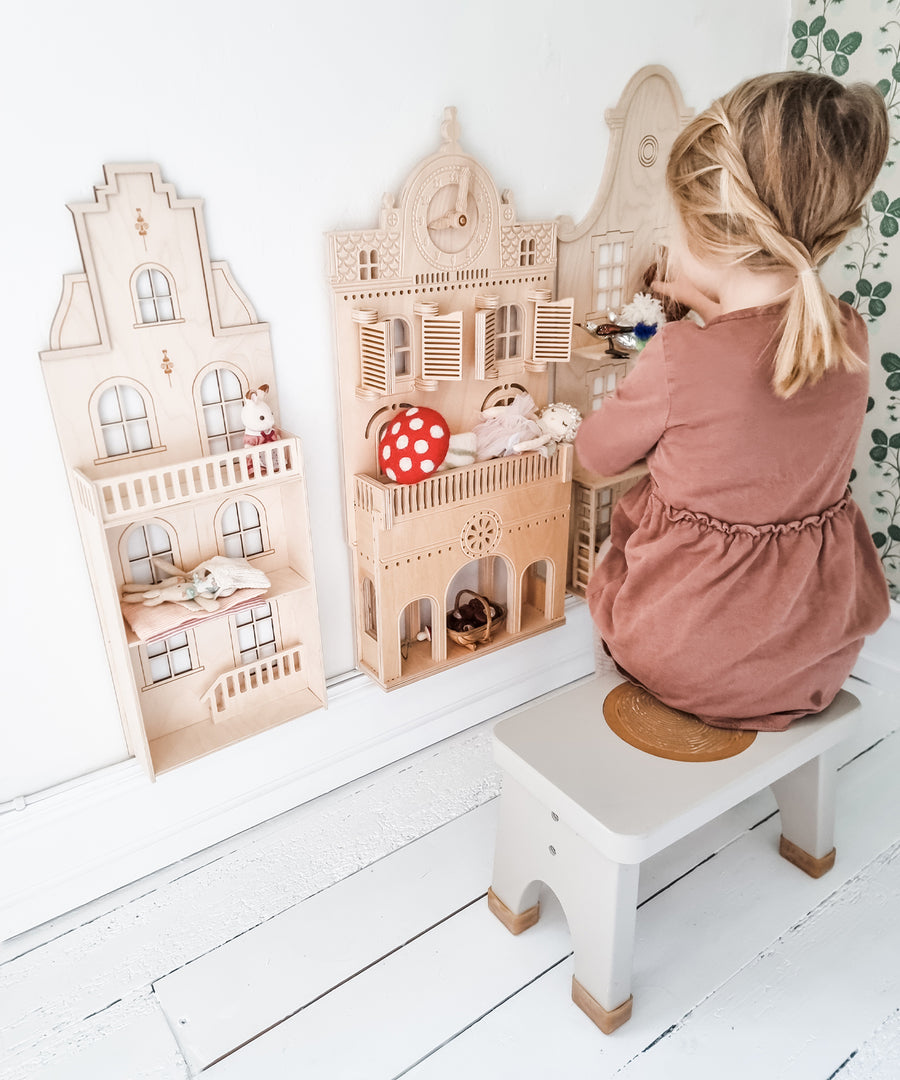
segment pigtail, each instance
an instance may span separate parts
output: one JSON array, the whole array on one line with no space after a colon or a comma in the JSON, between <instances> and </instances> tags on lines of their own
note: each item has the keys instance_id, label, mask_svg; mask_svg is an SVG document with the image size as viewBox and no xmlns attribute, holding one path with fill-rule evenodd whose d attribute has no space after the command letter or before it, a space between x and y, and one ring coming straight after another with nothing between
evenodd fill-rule
<instances>
[{"instance_id":1,"label":"pigtail","mask_svg":"<svg viewBox=\"0 0 900 1080\"><path fill-rule=\"evenodd\" d=\"M820 280L818 269L861 219L861 204L884 162L890 139L885 103L877 88L864 84L846 86L825 75L792 71L757 77L738 86L689 123L674 141L667 168L667 181L691 248L698 257L765 271L792 269L797 278L788 298L772 376L773 392L786 399L834 369L863 370L866 363L849 346L839 306Z\"/></svg>"},{"instance_id":2,"label":"pigtail","mask_svg":"<svg viewBox=\"0 0 900 1080\"><path fill-rule=\"evenodd\" d=\"M865 370L865 361L854 353L847 342L838 306L820 278L818 268L809 266L800 271L786 307L781 338L775 354L772 384L776 394L786 400L808 383L813 384L829 371L842 368L850 372Z\"/></svg>"}]
</instances>

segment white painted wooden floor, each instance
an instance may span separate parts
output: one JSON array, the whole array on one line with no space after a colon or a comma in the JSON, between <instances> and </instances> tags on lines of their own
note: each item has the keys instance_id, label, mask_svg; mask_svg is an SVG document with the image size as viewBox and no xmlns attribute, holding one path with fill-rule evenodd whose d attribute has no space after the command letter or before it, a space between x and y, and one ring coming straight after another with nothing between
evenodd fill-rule
<instances>
[{"instance_id":1,"label":"white painted wooden floor","mask_svg":"<svg viewBox=\"0 0 900 1080\"><path fill-rule=\"evenodd\" d=\"M0 1077L4 1080L172 1080L202 1073L211 1080L448 1080L452 1078L537 1080L672 1079L898 1080L900 1073L900 735L900 701L853 680L849 686L864 702L864 720L846 752L839 783L835 869L816 882L777 856L778 816L768 791L751 799L643 865L637 929L634 1018L611 1037L604 1036L570 1003L571 955L565 919L551 895L544 897L541 922L515 939L487 911L498 782L487 723L0 946Z\"/></svg>"}]
</instances>

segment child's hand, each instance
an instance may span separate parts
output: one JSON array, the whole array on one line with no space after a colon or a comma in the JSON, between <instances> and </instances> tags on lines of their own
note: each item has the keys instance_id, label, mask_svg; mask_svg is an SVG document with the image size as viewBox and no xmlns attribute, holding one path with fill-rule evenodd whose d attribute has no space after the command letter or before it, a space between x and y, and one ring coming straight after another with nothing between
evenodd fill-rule
<instances>
[{"instance_id":1,"label":"child's hand","mask_svg":"<svg viewBox=\"0 0 900 1080\"><path fill-rule=\"evenodd\" d=\"M702 292L688 280L683 278L675 278L670 280L654 279L651 285L652 292L665 296L693 310L707 323L721 313L721 306L717 299Z\"/></svg>"}]
</instances>

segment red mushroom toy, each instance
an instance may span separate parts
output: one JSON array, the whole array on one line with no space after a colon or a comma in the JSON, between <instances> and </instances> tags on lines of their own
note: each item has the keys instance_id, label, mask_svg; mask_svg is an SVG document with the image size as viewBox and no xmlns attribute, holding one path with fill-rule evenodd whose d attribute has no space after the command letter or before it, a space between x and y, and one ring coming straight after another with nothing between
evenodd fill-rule
<instances>
[{"instance_id":1,"label":"red mushroom toy","mask_svg":"<svg viewBox=\"0 0 900 1080\"><path fill-rule=\"evenodd\" d=\"M379 443L379 459L382 471L391 480L405 484L416 483L434 472L443 461L448 451L450 434L448 426L442 415L433 409L424 407L410 407L398 413L386 427Z\"/></svg>"}]
</instances>

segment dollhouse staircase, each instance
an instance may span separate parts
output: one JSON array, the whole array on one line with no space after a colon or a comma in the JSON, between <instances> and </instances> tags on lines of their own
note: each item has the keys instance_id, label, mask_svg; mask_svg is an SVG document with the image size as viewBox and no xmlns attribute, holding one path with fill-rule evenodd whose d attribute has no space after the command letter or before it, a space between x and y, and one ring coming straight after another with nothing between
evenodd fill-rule
<instances>
[{"instance_id":1,"label":"dollhouse staircase","mask_svg":"<svg viewBox=\"0 0 900 1080\"><path fill-rule=\"evenodd\" d=\"M307 683L302 661L302 648L299 646L279 652L229 671L220 676L200 699L209 706L212 722L220 722L235 716L246 707L246 696L252 692L254 705L264 705L281 698L285 695L286 682L296 682L298 689L306 689Z\"/></svg>"}]
</instances>

